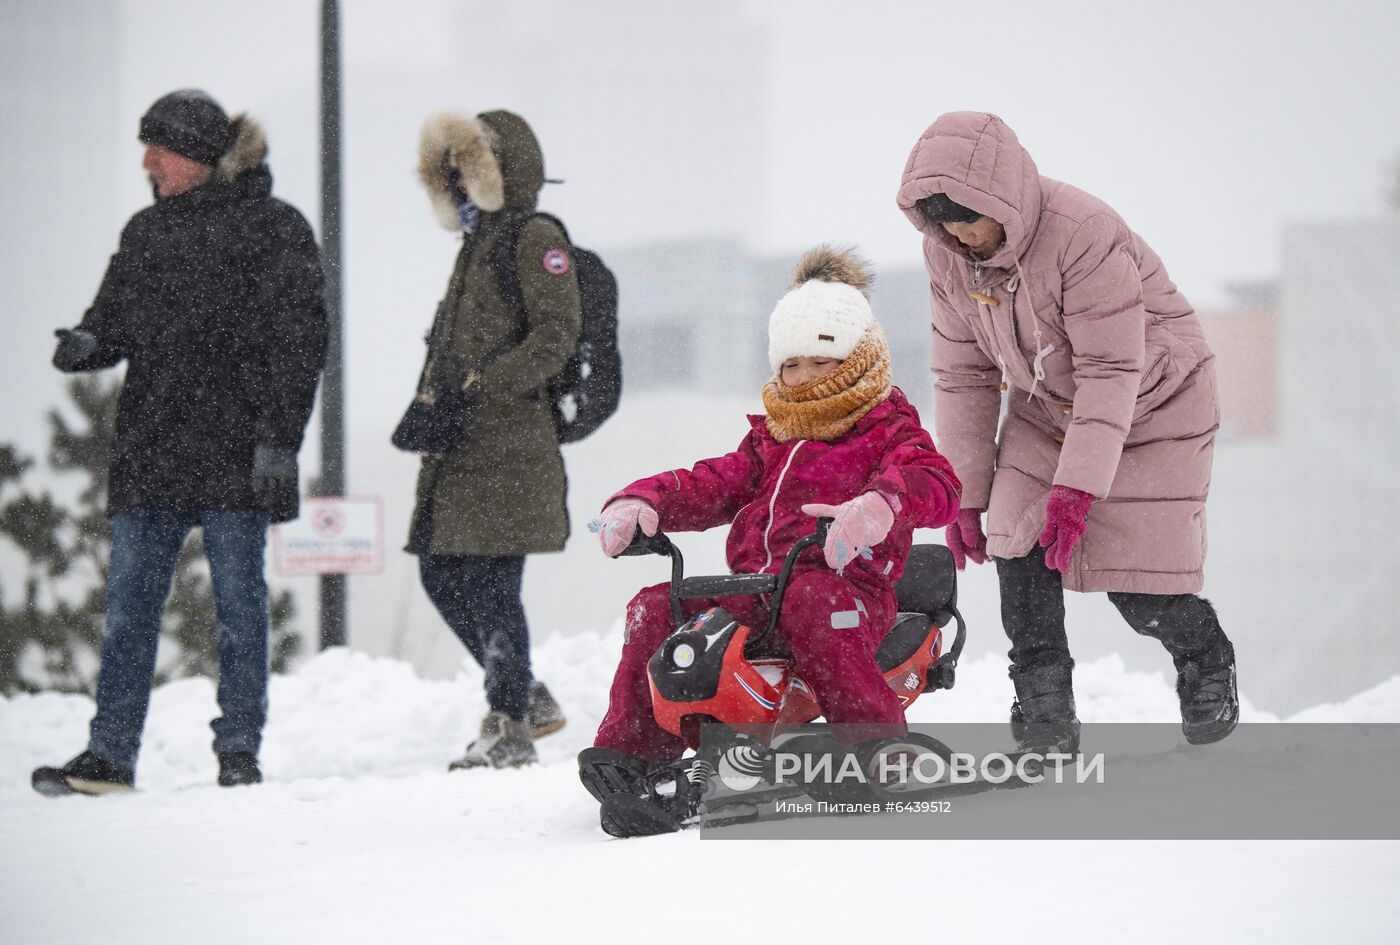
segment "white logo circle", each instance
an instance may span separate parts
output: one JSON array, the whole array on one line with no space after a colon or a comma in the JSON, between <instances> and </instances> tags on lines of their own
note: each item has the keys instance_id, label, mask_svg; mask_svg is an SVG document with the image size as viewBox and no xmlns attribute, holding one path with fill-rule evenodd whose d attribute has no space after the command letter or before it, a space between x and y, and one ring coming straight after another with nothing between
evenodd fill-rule
<instances>
[{"instance_id":1,"label":"white logo circle","mask_svg":"<svg viewBox=\"0 0 1400 945\"><path fill-rule=\"evenodd\" d=\"M763 764L760 752L751 745L738 745L728 749L721 758L718 767L718 773L721 781L730 789L737 792L746 791L757 785L762 779Z\"/></svg>"}]
</instances>

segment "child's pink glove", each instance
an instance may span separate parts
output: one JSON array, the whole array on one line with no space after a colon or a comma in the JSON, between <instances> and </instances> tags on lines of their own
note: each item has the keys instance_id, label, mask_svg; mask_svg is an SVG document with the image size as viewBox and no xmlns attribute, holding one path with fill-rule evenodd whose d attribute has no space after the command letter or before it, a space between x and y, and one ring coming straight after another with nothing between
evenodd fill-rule
<instances>
[{"instance_id":1,"label":"child's pink glove","mask_svg":"<svg viewBox=\"0 0 1400 945\"><path fill-rule=\"evenodd\" d=\"M953 555L956 570L964 571L968 560L978 564L987 562L986 545L986 537L982 529L980 518L983 510L972 508L960 509L957 519L945 528L945 543Z\"/></svg>"},{"instance_id":2,"label":"child's pink glove","mask_svg":"<svg viewBox=\"0 0 1400 945\"><path fill-rule=\"evenodd\" d=\"M1087 517L1093 498L1089 493L1061 485L1054 485L1049 493L1046 512L1046 526L1039 538L1039 544L1047 549L1045 555L1047 566L1062 572L1068 572L1072 553L1086 530Z\"/></svg>"},{"instance_id":3,"label":"child's pink glove","mask_svg":"<svg viewBox=\"0 0 1400 945\"><path fill-rule=\"evenodd\" d=\"M609 503L603 510L599 517L589 524L590 529L598 534L599 543L604 553L609 557L616 557L631 544L639 523L645 536L655 536L659 527L659 517L657 511L643 499L632 497L624 497Z\"/></svg>"},{"instance_id":4,"label":"child's pink glove","mask_svg":"<svg viewBox=\"0 0 1400 945\"><path fill-rule=\"evenodd\" d=\"M894 523L894 513L887 501L876 492L867 492L839 505L807 504L802 506L802 512L817 517L829 517L835 519L829 529L824 547L825 560L830 567L839 573L859 554L870 557L870 550L884 540Z\"/></svg>"}]
</instances>

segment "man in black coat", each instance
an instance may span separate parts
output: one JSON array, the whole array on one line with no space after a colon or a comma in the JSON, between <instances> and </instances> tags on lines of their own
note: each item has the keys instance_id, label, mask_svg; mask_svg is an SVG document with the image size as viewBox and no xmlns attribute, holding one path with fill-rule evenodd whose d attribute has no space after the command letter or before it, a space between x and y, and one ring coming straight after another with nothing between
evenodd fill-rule
<instances>
[{"instance_id":1,"label":"man in black coat","mask_svg":"<svg viewBox=\"0 0 1400 945\"><path fill-rule=\"evenodd\" d=\"M141 117L140 136L156 200L128 221L93 304L76 329L62 329L52 363L63 372L92 371L127 362L111 455L108 504L113 527L97 700L88 749L61 768L36 769L33 784L41 793L99 793L130 788L149 702L161 619L180 547L191 528L202 527L218 621L221 717L212 723L223 786L259 782L257 756L266 715L269 621L263 559L267 525L296 517L298 507L297 457L324 359L327 332L319 255L311 229L299 211L273 197L261 127L244 115L231 119L206 93L186 89L162 97Z\"/></svg>"}]
</instances>

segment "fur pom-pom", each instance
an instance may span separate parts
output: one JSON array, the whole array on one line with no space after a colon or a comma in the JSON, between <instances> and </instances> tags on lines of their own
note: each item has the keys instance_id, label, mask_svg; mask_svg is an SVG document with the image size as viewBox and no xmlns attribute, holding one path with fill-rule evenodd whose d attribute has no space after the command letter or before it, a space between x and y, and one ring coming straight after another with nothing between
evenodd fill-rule
<instances>
[{"instance_id":1,"label":"fur pom-pom","mask_svg":"<svg viewBox=\"0 0 1400 945\"><path fill-rule=\"evenodd\" d=\"M850 250L823 244L805 254L796 268L792 287L774 308L769 321L769 358L776 373L785 359L804 356L846 359L874 319L866 292L873 279L869 264Z\"/></svg>"},{"instance_id":2,"label":"fur pom-pom","mask_svg":"<svg viewBox=\"0 0 1400 945\"><path fill-rule=\"evenodd\" d=\"M791 286L796 288L809 281L815 280L847 284L867 295L873 276L868 262L855 254L853 250L836 248L828 244L823 244L806 253L797 266Z\"/></svg>"}]
</instances>

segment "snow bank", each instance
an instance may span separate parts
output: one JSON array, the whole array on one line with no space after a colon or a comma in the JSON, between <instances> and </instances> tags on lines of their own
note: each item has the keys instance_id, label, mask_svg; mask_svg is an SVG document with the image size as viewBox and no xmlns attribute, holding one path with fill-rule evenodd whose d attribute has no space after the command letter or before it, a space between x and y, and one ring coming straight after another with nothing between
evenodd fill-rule
<instances>
[{"instance_id":1,"label":"snow bank","mask_svg":"<svg viewBox=\"0 0 1400 945\"><path fill-rule=\"evenodd\" d=\"M317 655L293 674L272 678L271 709L262 758L269 779L288 782L321 778L404 777L439 768L461 752L485 709L479 668L466 660L454 680L421 679L408 664L337 648ZM156 793L210 784L215 770L207 722L217 714L213 681L196 678L176 681L155 690L139 768L140 787ZM620 628L607 632L552 636L535 647L536 674L548 683L571 720L562 734L539 742L543 762L567 761L587 742L606 707L606 695L620 645ZM93 703L87 697L43 693L0 700L0 797L29 794L28 773L36 765L60 763L83 748ZM1076 667L1076 691L1081 718L1087 722L1171 722L1178 718L1175 693L1160 674L1127 671L1120 657L1112 655ZM1003 658L987 655L961 664L955 690L923 698L910 711L911 722L972 722L1004 720L1012 695ZM1400 722L1400 677L1343 702L1315 707L1289 718L1301 722ZM1244 721L1277 721L1275 716L1253 710L1246 694L1241 697Z\"/></svg>"}]
</instances>

